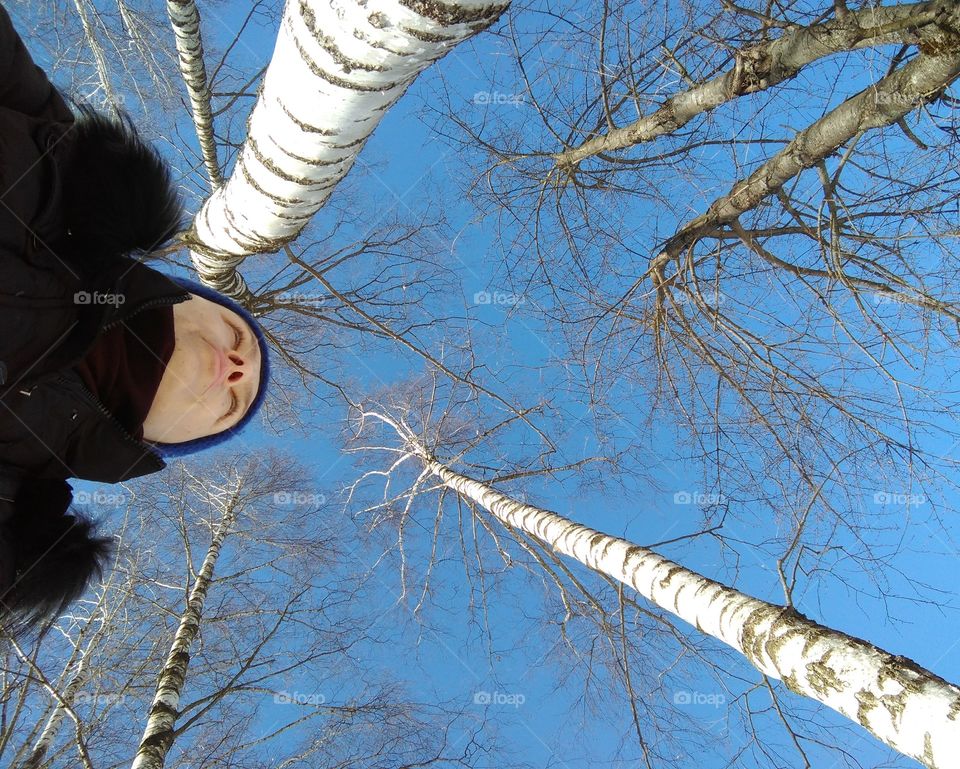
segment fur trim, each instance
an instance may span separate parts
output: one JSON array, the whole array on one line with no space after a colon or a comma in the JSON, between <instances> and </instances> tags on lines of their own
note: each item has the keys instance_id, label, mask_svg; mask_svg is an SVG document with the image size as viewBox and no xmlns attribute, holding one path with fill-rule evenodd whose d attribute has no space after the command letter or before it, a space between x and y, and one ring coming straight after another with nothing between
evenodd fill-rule
<instances>
[{"instance_id":1,"label":"fur trim","mask_svg":"<svg viewBox=\"0 0 960 769\"><path fill-rule=\"evenodd\" d=\"M141 139L130 116L122 111L119 118L108 117L86 104L74 102L78 115L68 134L68 148L62 170L64 226L69 233L68 243L83 252L84 267L91 270L110 263L115 256L156 250L183 228L184 206L180 195L173 182L169 166L152 146Z\"/></svg>"}]
</instances>

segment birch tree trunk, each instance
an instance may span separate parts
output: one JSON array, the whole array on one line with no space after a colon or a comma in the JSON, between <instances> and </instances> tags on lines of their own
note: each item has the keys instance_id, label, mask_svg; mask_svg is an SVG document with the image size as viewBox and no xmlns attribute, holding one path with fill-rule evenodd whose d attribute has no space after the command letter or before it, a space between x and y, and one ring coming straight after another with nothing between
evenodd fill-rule
<instances>
[{"instance_id":1,"label":"birch tree trunk","mask_svg":"<svg viewBox=\"0 0 960 769\"><path fill-rule=\"evenodd\" d=\"M960 689L906 658L890 654L862 640L817 624L788 608L758 600L687 569L640 546L575 523L556 514L517 501L426 456L424 465L449 488L493 513L500 521L538 538L552 548L637 590L644 597L742 653L763 674L783 681L790 690L819 701L855 721L891 747L933 769L957 767L960 754Z\"/></svg>"},{"instance_id":2,"label":"birch tree trunk","mask_svg":"<svg viewBox=\"0 0 960 769\"><path fill-rule=\"evenodd\" d=\"M118 109L118 100L110 79L106 56L97 36L96 31L91 21L85 4L87 0L74 0L74 5L81 23L87 43L93 55L100 83L104 91L105 97L115 115Z\"/></svg>"},{"instance_id":3,"label":"birch tree trunk","mask_svg":"<svg viewBox=\"0 0 960 769\"><path fill-rule=\"evenodd\" d=\"M109 631L114 614L123 610L123 602L115 608L110 608L108 597L111 591L116 588L114 581L115 571L98 592L96 604L73 641L73 650L69 658L64 661L63 672L58 680L57 690L62 692L54 697L56 703L52 712L34 741L32 748L22 761L13 762L14 769L39 769L47 763L47 755L53 745L64 717L68 715L76 721L77 715L73 708L78 694L97 673L88 669L88 661ZM60 683L65 680L67 684L60 691Z\"/></svg>"},{"instance_id":4,"label":"birch tree trunk","mask_svg":"<svg viewBox=\"0 0 960 769\"><path fill-rule=\"evenodd\" d=\"M652 260L648 273L653 275L656 287L661 284L663 267L668 260L675 257L687 246L721 226L732 222L742 214L753 209L765 198L774 193L803 170L812 167L862 132L894 124L919 106L933 99L960 74L960 34L941 31L939 38L921 47L921 54L908 63L849 99L801 132L780 152L746 178L737 182L728 194L716 199L706 212L685 224L664 245L661 253Z\"/></svg>"},{"instance_id":5,"label":"birch tree trunk","mask_svg":"<svg viewBox=\"0 0 960 769\"><path fill-rule=\"evenodd\" d=\"M507 1L473 0L305 0L286 4L273 56L248 123L248 135L230 179L205 202L185 240L201 280L223 293L242 300L250 294L237 270L245 255L272 252L294 239L323 204L352 166L363 145L388 109L398 100L420 72L460 42L489 27L507 7Z\"/></svg>"},{"instance_id":6,"label":"birch tree trunk","mask_svg":"<svg viewBox=\"0 0 960 769\"><path fill-rule=\"evenodd\" d=\"M203 606L224 539L235 519L237 498L236 492L231 500L227 503L189 597L171 648L161 672L143 736L132 765L132 769L162 769L166 755L172 745L180 698L190 658L190 648L199 630Z\"/></svg>"},{"instance_id":7,"label":"birch tree trunk","mask_svg":"<svg viewBox=\"0 0 960 769\"><path fill-rule=\"evenodd\" d=\"M796 76L802 68L822 58L846 51L895 43L916 45L943 35L941 25L958 22L960 6L955 0L935 0L930 2L893 6L872 7L850 12L826 22L788 31L782 37L736 52L734 67L718 76L667 99L658 110L625 126L611 130L555 155L557 166L571 169L584 159L600 153L607 153L650 141L681 128L694 118L740 96L769 89Z\"/></svg>"},{"instance_id":8,"label":"birch tree trunk","mask_svg":"<svg viewBox=\"0 0 960 769\"><path fill-rule=\"evenodd\" d=\"M213 121L211 111L209 85L204 62L199 13L194 0L167 0L167 11L174 30L181 72L188 91L194 123L206 169L213 190L223 185L223 180L219 167L213 133Z\"/></svg>"},{"instance_id":9,"label":"birch tree trunk","mask_svg":"<svg viewBox=\"0 0 960 769\"><path fill-rule=\"evenodd\" d=\"M29 756L15 769L38 769L42 766L47 753L52 745L57 733L61 721L66 713L66 709L62 703L58 703L54 711L50 716L37 739ZM77 693L87 680L87 672L85 668L85 658L81 657L75 669L75 673L61 695L64 704L72 705Z\"/></svg>"}]
</instances>

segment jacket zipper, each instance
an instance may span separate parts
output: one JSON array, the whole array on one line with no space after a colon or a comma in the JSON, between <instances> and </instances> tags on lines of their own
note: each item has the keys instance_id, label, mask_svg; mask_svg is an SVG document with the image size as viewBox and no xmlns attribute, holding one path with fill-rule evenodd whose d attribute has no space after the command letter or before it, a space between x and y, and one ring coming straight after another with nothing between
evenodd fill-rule
<instances>
[{"instance_id":1,"label":"jacket zipper","mask_svg":"<svg viewBox=\"0 0 960 769\"><path fill-rule=\"evenodd\" d=\"M154 460L154 464L159 466L158 469L162 469L163 461L159 455L152 449L147 446L141 441L132 436L114 416L90 390L86 386L81 377L77 377L79 386L88 398L97 408L120 433L124 439L137 446L140 450L144 451ZM65 377L60 377L61 381L68 382L69 380Z\"/></svg>"},{"instance_id":2,"label":"jacket zipper","mask_svg":"<svg viewBox=\"0 0 960 769\"><path fill-rule=\"evenodd\" d=\"M189 297L190 293L185 291L184 293L174 296L162 297L144 302L138 307L122 318L113 321L102 327L100 334L104 333L111 328L131 318L145 309L155 306L172 305L185 301L184 296Z\"/></svg>"}]
</instances>

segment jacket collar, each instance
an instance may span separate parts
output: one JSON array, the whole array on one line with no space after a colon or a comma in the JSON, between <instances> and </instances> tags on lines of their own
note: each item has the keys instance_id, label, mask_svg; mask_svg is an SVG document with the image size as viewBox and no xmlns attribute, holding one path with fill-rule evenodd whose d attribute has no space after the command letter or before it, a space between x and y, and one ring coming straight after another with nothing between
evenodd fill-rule
<instances>
[{"instance_id":1,"label":"jacket collar","mask_svg":"<svg viewBox=\"0 0 960 769\"><path fill-rule=\"evenodd\" d=\"M76 293L73 301L80 306L76 325L66 340L51 352L43 367L45 371L55 373L71 367L81 360L102 332L148 307L177 304L188 299L191 294L174 281L135 259L124 256L116 259L94 278L86 282L87 288Z\"/></svg>"},{"instance_id":2,"label":"jacket collar","mask_svg":"<svg viewBox=\"0 0 960 769\"><path fill-rule=\"evenodd\" d=\"M115 483L162 470L167 464L154 448L131 435L99 400L84 384L79 374L72 370L61 374L57 380L58 387L75 390L87 400L96 416L95 420L86 420L78 435L78 446L71 460L71 468L80 478L110 483Z\"/></svg>"}]
</instances>

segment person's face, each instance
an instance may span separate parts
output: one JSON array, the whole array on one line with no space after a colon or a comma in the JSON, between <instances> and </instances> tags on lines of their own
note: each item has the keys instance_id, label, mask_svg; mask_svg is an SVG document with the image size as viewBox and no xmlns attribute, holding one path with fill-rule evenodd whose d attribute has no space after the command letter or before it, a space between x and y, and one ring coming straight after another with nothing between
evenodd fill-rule
<instances>
[{"instance_id":1,"label":"person's face","mask_svg":"<svg viewBox=\"0 0 960 769\"><path fill-rule=\"evenodd\" d=\"M261 360L258 341L243 318L227 308L196 295L191 295L191 299L173 306L175 329L175 348L143 426L144 440L166 443L178 443L218 433L233 426L243 417L258 392Z\"/></svg>"}]
</instances>

